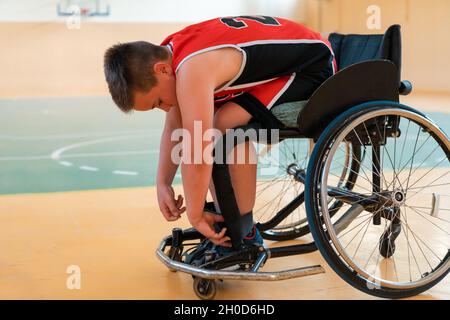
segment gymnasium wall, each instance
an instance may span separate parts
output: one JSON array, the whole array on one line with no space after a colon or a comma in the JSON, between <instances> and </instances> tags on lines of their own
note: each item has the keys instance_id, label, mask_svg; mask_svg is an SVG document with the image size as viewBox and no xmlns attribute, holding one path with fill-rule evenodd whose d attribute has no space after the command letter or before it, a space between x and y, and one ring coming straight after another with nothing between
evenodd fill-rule
<instances>
[{"instance_id":1,"label":"gymnasium wall","mask_svg":"<svg viewBox=\"0 0 450 320\"><path fill-rule=\"evenodd\" d=\"M57 0L0 0L0 68L2 76L0 78L0 98L36 97L41 96L83 96L108 94L103 74L103 54L108 47L115 43L139 40L144 40L158 44L168 35L192 23L223 15L251 14L256 12L267 15L272 14L299 20L303 11L297 9L299 0L246 0L228 0L219 4L208 0L109 0L111 14L107 17L96 17L81 21L79 29L71 29L73 20L68 21L66 17L58 17L56 13Z\"/></svg>"},{"instance_id":2,"label":"gymnasium wall","mask_svg":"<svg viewBox=\"0 0 450 320\"><path fill-rule=\"evenodd\" d=\"M448 61L450 56L450 0L444 0L339 0L307 0L308 13L306 23L312 27L323 32L337 31L344 33L379 33L379 30L367 30L367 19L372 15L366 11L368 7L375 4L380 8L381 26L383 31L393 24L402 24L403 46L403 78L412 80L417 91L427 91L450 92L450 65Z\"/></svg>"},{"instance_id":3,"label":"gymnasium wall","mask_svg":"<svg viewBox=\"0 0 450 320\"><path fill-rule=\"evenodd\" d=\"M83 23L80 30L68 30L65 23L59 22L11 22L9 23L0 23L0 41L2 45L0 63L0 68L2 75L0 79L0 98L32 97L45 96L79 96L104 95L108 94L103 72L103 54L108 47L116 43L139 40L144 40L157 43L164 39L164 36L184 27L184 24L164 23Z\"/></svg>"},{"instance_id":4,"label":"gymnasium wall","mask_svg":"<svg viewBox=\"0 0 450 320\"><path fill-rule=\"evenodd\" d=\"M393 23L399 23L403 26L404 44L404 66L403 78L412 80L417 91L431 91L450 92L450 64L446 62L450 56L450 43L447 39L450 32L450 0L400 0L396 1L382 0L295 0L270 1L266 0L232 1L220 8L205 0L184 1L180 0L154 1L133 0L124 5L125 1L111 1L111 17L82 22L79 29L69 29L65 18L57 17L54 10L56 1L40 0L24 0L20 1L0 1L0 71L0 98L34 97L39 96L70 96L107 95L107 90L103 77L102 62L104 50L114 43L138 40L145 40L158 43L167 35L191 23L219 15L252 14L269 14L283 16L302 22L322 32L379 33ZM366 24L368 16L366 8L375 2L381 9L382 30L368 30ZM36 9L32 15L24 4ZM146 15L141 12L153 12ZM176 21L177 17L184 21Z\"/></svg>"}]
</instances>

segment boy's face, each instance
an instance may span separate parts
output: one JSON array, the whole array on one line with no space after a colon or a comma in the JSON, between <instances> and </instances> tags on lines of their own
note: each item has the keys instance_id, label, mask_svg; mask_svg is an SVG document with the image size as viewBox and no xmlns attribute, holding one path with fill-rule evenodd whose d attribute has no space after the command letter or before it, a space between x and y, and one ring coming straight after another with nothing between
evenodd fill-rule
<instances>
[{"instance_id":1,"label":"boy's face","mask_svg":"<svg viewBox=\"0 0 450 320\"><path fill-rule=\"evenodd\" d=\"M158 84L147 92L134 92L134 104L133 109L139 111L146 111L158 108L166 112L173 106L178 104L176 96L175 76L174 75L171 66L168 62L159 62L154 65L154 73L157 80Z\"/></svg>"}]
</instances>

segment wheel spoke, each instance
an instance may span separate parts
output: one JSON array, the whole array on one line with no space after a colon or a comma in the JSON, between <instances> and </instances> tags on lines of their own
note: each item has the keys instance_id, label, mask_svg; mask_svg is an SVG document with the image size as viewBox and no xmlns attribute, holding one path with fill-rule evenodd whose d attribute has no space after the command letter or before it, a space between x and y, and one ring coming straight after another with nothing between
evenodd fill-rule
<instances>
[{"instance_id":1,"label":"wheel spoke","mask_svg":"<svg viewBox=\"0 0 450 320\"><path fill-rule=\"evenodd\" d=\"M357 274L368 281L380 280L382 287L401 289L406 288L409 282L415 287L423 286L444 273L444 269L437 269L437 265L448 265L448 254L450 220L448 215L450 208L436 208L425 201L423 190L429 189L433 194L442 195L450 186L450 170L441 170L450 154L450 144L440 129L426 118L409 110L384 108L378 110L374 109L365 113L355 114L353 118L342 120L343 127L336 126L334 131L329 131L323 146L317 146L321 152L316 160L319 165L313 169L318 173L312 173L316 178L315 195L319 205L313 205L324 218L315 222L329 244L324 247L337 256L342 263L341 267L347 268L352 275ZM359 143L360 152L350 165L341 158L344 148L342 144L349 139ZM339 174L345 171L357 177L348 192L343 188L336 188L341 178ZM359 203L363 204L370 213L357 215L352 221L344 220L352 217L350 208ZM327 197L331 196L337 201L341 199L347 200L335 213L327 205ZM370 202L364 202L364 198L377 201L378 209L374 211ZM441 211L439 217L431 215L433 209ZM381 152L366 147L380 145ZM384 219L384 223L378 224L375 216ZM377 181L381 181L379 189L372 187ZM429 273L440 272L435 276L430 278ZM366 151L371 151L372 156L366 156ZM444 200L440 200L440 204L448 204Z\"/></svg>"},{"instance_id":2,"label":"wheel spoke","mask_svg":"<svg viewBox=\"0 0 450 320\"><path fill-rule=\"evenodd\" d=\"M402 186L402 185L400 181L396 172L394 162L395 164L395 159L393 163L389 152L383 143L383 150L386 152L389 159L391 165L393 169L394 177L394 189L395 187L395 181L398 181L400 186L401 188ZM381 133L377 122L376 120L375 123L377 130L381 137ZM388 138L384 135L382 139L383 141ZM396 137L394 140L396 144ZM377 160L378 162L378 159ZM386 184L387 186L387 183Z\"/></svg>"},{"instance_id":3,"label":"wheel spoke","mask_svg":"<svg viewBox=\"0 0 450 320\"><path fill-rule=\"evenodd\" d=\"M406 205L404 205L408 208L412 210L424 219L432 224L439 229L445 233L448 237L450 234L449 232L443 229L436 224L430 220L426 218L420 213L415 209L413 207Z\"/></svg>"}]
</instances>

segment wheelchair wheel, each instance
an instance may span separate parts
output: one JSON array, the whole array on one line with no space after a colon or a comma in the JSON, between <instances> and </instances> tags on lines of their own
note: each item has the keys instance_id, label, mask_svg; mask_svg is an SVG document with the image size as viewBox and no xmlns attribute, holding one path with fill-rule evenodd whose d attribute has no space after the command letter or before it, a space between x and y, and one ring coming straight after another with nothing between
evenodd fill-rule
<instances>
[{"instance_id":1,"label":"wheelchair wheel","mask_svg":"<svg viewBox=\"0 0 450 320\"><path fill-rule=\"evenodd\" d=\"M217 291L216 284L214 280L203 279L198 277L194 277L193 287L194 291L197 296L201 299L206 300L210 300L214 299L215 296Z\"/></svg>"},{"instance_id":2,"label":"wheelchair wheel","mask_svg":"<svg viewBox=\"0 0 450 320\"><path fill-rule=\"evenodd\" d=\"M443 131L423 114L411 108L392 102L372 102L353 108L336 118L323 132L312 153L307 172L305 200L309 223L316 245L332 269L353 287L372 295L387 298L401 298L416 295L432 287L445 277L450 269L450 192L450 141ZM338 155L345 152L341 147L343 140L358 143L367 155L361 160L359 177L352 190L339 186L339 175L344 165ZM344 203L336 212L330 212L328 205L331 197Z\"/></svg>"},{"instance_id":3,"label":"wheelchair wheel","mask_svg":"<svg viewBox=\"0 0 450 320\"><path fill-rule=\"evenodd\" d=\"M261 232L264 239L278 241L295 239L310 233L304 203L304 185L310 150L310 140L299 137L285 139L274 145L259 145L257 185L254 213L255 219L263 228L269 224L274 226ZM340 173L340 183L350 190L358 177L359 165L361 158L361 150L358 144L344 142L345 154L341 155L341 160L347 164ZM332 212L342 205L339 201L335 201L329 205Z\"/></svg>"}]
</instances>

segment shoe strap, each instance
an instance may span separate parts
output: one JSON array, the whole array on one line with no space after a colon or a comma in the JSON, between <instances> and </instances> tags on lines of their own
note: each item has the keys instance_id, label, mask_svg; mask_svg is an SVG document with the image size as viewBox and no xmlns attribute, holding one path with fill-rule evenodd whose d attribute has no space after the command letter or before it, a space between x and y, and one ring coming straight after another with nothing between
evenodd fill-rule
<instances>
[{"instance_id":1,"label":"shoe strap","mask_svg":"<svg viewBox=\"0 0 450 320\"><path fill-rule=\"evenodd\" d=\"M248 235L244 237L244 239L249 240L253 239L255 237L256 233L256 227L254 224L251 230Z\"/></svg>"}]
</instances>

